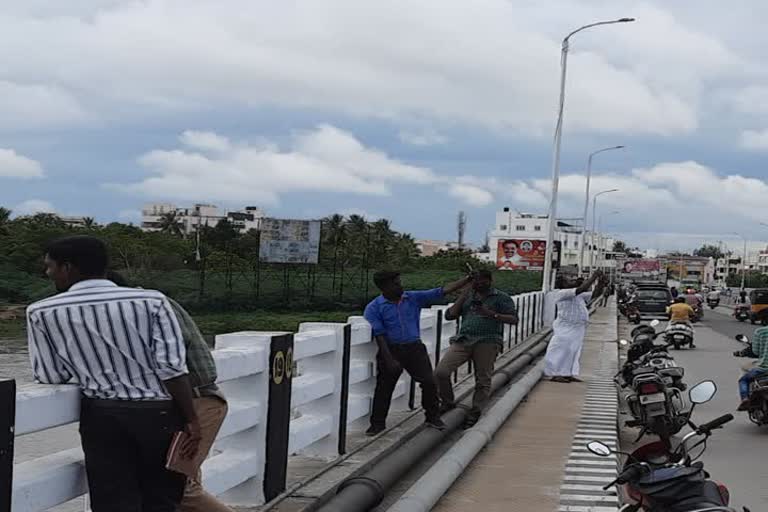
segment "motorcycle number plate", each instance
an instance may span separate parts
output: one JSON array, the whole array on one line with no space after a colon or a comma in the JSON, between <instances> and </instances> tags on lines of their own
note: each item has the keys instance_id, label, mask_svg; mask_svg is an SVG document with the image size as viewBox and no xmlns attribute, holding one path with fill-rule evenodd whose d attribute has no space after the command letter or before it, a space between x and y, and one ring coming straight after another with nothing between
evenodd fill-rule
<instances>
[{"instance_id":1,"label":"motorcycle number plate","mask_svg":"<svg viewBox=\"0 0 768 512\"><path fill-rule=\"evenodd\" d=\"M655 394L641 395L640 394L639 399L641 404L646 404L664 402L666 398L664 393L653 393Z\"/></svg>"},{"instance_id":2,"label":"motorcycle number plate","mask_svg":"<svg viewBox=\"0 0 768 512\"><path fill-rule=\"evenodd\" d=\"M675 340L679 340L681 341L685 339L685 337L681 335L675 335L674 338Z\"/></svg>"}]
</instances>

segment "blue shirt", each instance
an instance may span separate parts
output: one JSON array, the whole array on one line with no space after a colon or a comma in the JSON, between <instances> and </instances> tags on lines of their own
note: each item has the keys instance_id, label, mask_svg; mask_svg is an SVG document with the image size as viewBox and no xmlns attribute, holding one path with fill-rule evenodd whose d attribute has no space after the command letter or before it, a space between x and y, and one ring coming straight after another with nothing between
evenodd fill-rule
<instances>
[{"instance_id":1,"label":"blue shirt","mask_svg":"<svg viewBox=\"0 0 768 512\"><path fill-rule=\"evenodd\" d=\"M398 302L391 302L381 295L369 303L365 309L364 317L371 325L374 336L384 335L390 344L401 344L418 342L420 338L420 316L421 310L444 297L443 287L422 291L406 291Z\"/></svg>"}]
</instances>

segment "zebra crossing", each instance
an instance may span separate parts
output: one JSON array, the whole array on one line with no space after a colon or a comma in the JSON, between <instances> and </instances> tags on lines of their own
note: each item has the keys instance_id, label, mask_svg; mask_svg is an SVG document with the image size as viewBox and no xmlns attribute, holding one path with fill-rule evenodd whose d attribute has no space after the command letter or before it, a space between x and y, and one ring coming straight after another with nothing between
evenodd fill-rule
<instances>
[{"instance_id":1,"label":"zebra crossing","mask_svg":"<svg viewBox=\"0 0 768 512\"><path fill-rule=\"evenodd\" d=\"M618 398L613 378L617 364L616 343L607 342L600 349L599 366L587 380L588 384L579 424L573 438L571 450L566 463L564 477L560 487L560 495L559 512L616 512L619 506L619 499L614 488L603 490L603 486L616 479L618 462L615 455L608 457L600 457L589 452L586 446L589 441L599 441L612 448L617 448L618 433L617 428Z\"/></svg>"}]
</instances>

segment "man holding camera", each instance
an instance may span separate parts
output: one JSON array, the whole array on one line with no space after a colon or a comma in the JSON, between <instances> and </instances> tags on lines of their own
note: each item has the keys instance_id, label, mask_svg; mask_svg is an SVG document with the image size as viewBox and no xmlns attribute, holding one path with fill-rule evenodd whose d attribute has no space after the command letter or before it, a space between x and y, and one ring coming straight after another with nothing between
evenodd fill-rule
<instances>
[{"instance_id":1,"label":"man holding camera","mask_svg":"<svg viewBox=\"0 0 768 512\"><path fill-rule=\"evenodd\" d=\"M510 296L492 287L492 273L487 270L481 270L472 274L472 286L464 291L459 298L446 312L445 319L452 320L462 317L459 334L451 340L451 346L442 358L436 369L435 373L442 404L442 413L455 407L455 400L450 376L463 364L469 360L473 360L476 384L472 408L466 420L465 427L470 427L476 423L489 400L494 363L503 343L503 324L517 324L518 319L514 302Z\"/></svg>"}]
</instances>

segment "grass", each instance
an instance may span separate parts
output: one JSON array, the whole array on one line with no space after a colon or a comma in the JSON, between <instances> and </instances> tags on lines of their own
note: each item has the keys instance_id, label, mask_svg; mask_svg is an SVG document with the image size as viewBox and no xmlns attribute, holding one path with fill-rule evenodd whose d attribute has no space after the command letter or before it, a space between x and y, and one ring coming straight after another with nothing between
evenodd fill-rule
<instances>
[{"instance_id":1,"label":"grass","mask_svg":"<svg viewBox=\"0 0 768 512\"><path fill-rule=\"evenodd\" d=\"M12 320L0 320L0 339L7 338L20 338L26 336L26 327L24 319L16 319Z\"/></svg>"}]
</instances>

